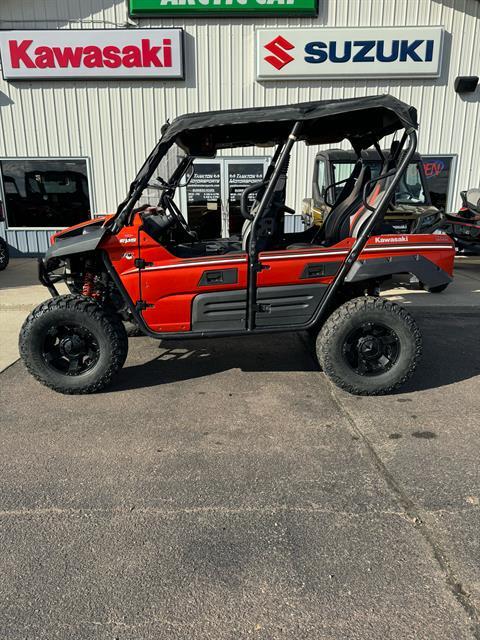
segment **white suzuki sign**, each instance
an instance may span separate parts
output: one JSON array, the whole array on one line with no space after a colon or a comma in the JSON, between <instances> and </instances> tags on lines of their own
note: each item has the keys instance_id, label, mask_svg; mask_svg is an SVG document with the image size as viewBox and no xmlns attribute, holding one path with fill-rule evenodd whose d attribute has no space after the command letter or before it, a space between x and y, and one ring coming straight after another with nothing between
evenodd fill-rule
<instances>
[{"instance_id":1,"label":"white suzuki sign","mask_svg":"<svg viewBox=\"0 0 480 640\"><path fill-rule=\"evenodd\" d=\"M431 77L439 77L441 70L443 39L443 27L360 28L334 29L320 27L313 29L257 29L256 35L257 79L262 80L319 78L342 79Z\"/></svg>"},{"instance_id":2,"label":"white suzuki sign","mask_svg":"<svg viewBox=\"0 0 480 640\"><path fill-rule=\"evenodd\" d=\"M15 80L95 78L133 78L176 79L183 78L183 29L123 29L0 31L0 52L4 79Z\"/></svg>"}]
</instances>

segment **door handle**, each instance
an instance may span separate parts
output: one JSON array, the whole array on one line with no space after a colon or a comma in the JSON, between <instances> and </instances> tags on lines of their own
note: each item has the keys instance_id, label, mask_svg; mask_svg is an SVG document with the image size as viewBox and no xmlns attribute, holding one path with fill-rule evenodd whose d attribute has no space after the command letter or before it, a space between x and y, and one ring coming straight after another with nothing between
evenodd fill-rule
<instances>
[{"instance_id":1,"label":"door handle","mask_svg":"<svg viewBox=\"0 0 480 640\"><path fill-rule=\"evenodd\" d=\"M238 283L238 272L237 268L228 268L221 270L220 269L214 270L208 270L204 271L197 286L209 286L219 284L234 284Z\"/></svg>"},{"instance_id":2,"label":"door handle","mask_svg":"<svg viewBox=\"0 0 480 640\"><path fill-rule=\"evenodd\" d=\"M223 272L221 271L209 271L204 275L206 275L206 279L207 283L211 284L214 283L222 283L223 281Z\"/></svg>"}]
</instances>

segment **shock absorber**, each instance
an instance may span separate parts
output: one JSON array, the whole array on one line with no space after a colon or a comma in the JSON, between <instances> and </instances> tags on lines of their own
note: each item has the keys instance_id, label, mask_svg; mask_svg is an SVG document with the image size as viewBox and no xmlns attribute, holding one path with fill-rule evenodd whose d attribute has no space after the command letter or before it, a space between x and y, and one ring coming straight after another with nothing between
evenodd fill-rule
<instances>
[{"instance_id":1,"label":"shock absorber","mask_svg":"<svg viewBox=\"0 0 480 640\"><path fill-rule=\"evenodd\" d=\"M84 277L82 289L82 295L98 300L101 298L101 290L100 290L95 272L95 265L92 260L87 260L85 264Z\"/></svg>"}]
</instances>

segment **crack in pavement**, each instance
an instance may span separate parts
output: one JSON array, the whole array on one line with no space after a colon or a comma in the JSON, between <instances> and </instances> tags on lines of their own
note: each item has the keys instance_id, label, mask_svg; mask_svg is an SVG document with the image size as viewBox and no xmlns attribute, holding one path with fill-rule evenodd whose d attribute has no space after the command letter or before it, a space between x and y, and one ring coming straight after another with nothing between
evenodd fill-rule
<instances>
[{"instance_id":1,"label":"crack in pavement","mask_svg":"<svg viewBox=\"0 0 480 640\"><path fill-rule=\"evenodd\" d=\"M345 417L351 428L352 434L357 436L364 445L373 465L402 508L405 514L422 536L432 551L435 560L444 576L447 587L464 610L472 622L472 632L475 640L480 640L480 612L470 597L470 593L456 575L450 565L447 554L435 537L435 526L430 520L428 510L424 509L413 501L402 488L400 484L389 471L367 436L363 431L350 411L343 404L335 386L327 379L327 383L330 395L338 409Z\"/></svg>"}]
</instances>

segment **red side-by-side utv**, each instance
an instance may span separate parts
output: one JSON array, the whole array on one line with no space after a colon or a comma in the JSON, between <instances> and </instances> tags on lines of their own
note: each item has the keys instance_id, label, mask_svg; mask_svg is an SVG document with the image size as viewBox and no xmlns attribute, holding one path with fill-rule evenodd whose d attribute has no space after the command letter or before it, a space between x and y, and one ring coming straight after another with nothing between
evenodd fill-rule
<instances>
[{"instance_id":1,"label":"red side-by-side utv","mask_svg":"<svg viewBox=\"0 0 480 640\"><path fill-rule=\"evenodd\" d=\"M382 234L382 217L416 150L417 111L389 95L306 103L287 106L244 109L184 115L165 126L159 142L143 165L115 215L59 232L39 265L40 279L53 297L36 308L25 321L20 336L20 352L29 371L44 384L62 393L90 393L103 388L126 361L128 341L123 321L133 322L145 335L155 338L184 339L307 331L314 337L315 350L322 369L335 384L355 394L379 394L394 391L411 376L421 352L421 337L415 321L401 306L378 296L380 285L397 273L411 273L431 290L445 287L451 280L454 257L453 242L444 234ZM191 179L194 158L213 157L221 150L253 146L275 147L263 180L246 188L242 195L243 231L236 237L200 240L184 218L174 199L176 190ZM299 144L331 144L349 140L357 158L350 176L344 182L322 227L291 235L284 232L284 215L294 213L285 203L288 164L293 147ZM361 153L373 145L383 159L382 171L373 177ZM160 164L173 156L177 164L169 174L152 179ZM401 131L388 156L382 155L379 140ZM59 296L55 284L64 280L71 293ZM157 190L154 206L141 200L153 188Z\"/></svg>"}]
</instances>

